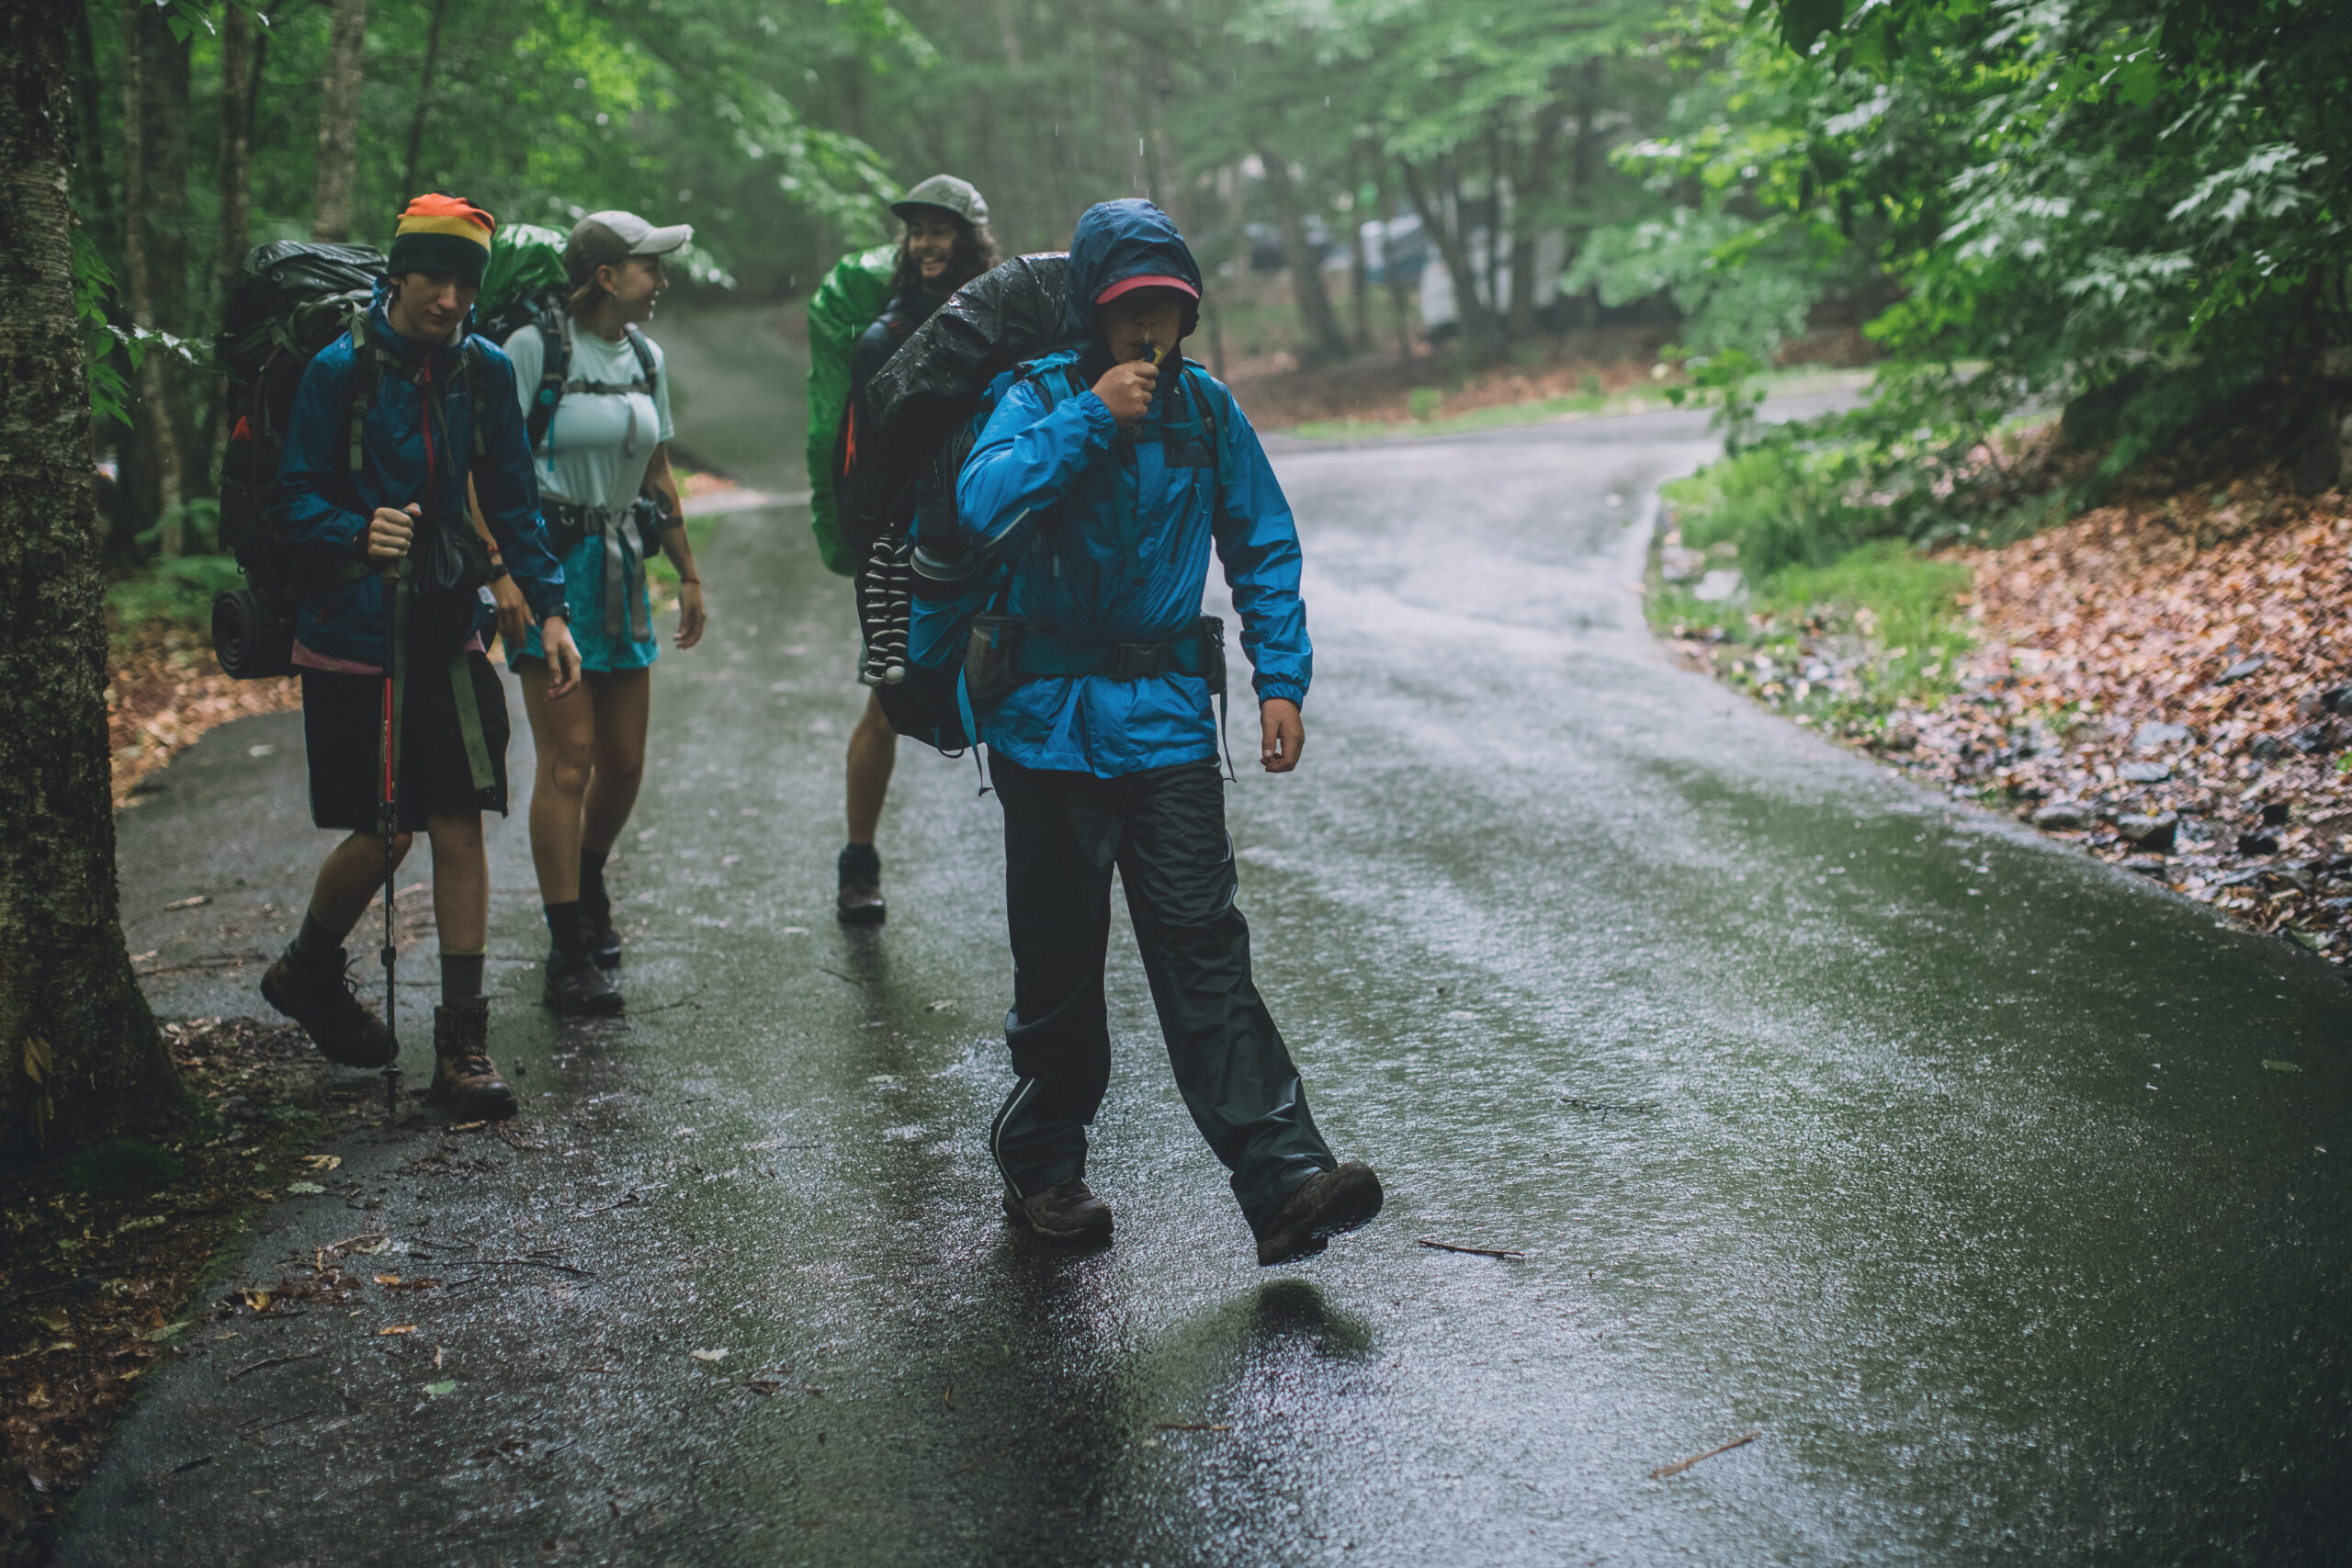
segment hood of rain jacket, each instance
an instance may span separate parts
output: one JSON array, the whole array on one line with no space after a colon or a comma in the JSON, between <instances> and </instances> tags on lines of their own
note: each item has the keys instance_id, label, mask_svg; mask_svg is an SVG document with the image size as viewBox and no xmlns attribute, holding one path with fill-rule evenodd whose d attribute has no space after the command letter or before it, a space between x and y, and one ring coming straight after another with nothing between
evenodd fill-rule
<instances>
[{"instance_id":1,"label":"hood of rain jacket","mask_svg":"<svg viewBox=\"0 0 2352 1568\"><path fill-rule=\"evenodd\" d=\"M1203 276L1188 246L1170 217L1154 204L1139 197L1099 203L1083 213L1074 232L1068 262L1068 286L1063 333L1069 344L1084 344L1094 337L1094 301L1103 290L1132 276L1166 276L1182 277L1199 292ZM1197 306L1187 306L1183 329L1188 337L1197 326Z\"/></svg>"},{"instance_id":2,"label":"hood of rain jacket","mask_svg":"<svg viewBox=\"0 0 2352 1568\"><path fill-rule=\"evenodd\" d=\"M1303 702L1312 674L1312 655L1300 593L1301 552L1295 520L1256 434L1227 389L1195 364L1182 362L1181 377L1164 373L1151 411L1136 432L1122 433L1089 384L1087 353L1069 346L1032 364L995 405L957 479L958 520L981 546L1012 563L1006 612L1076 638L1154 642L1180 635L1201 612L1211 553L1222 563L1260 698ZM1202 679L1168 673L1129 682L1101 676L1033 678L980 716L985 741L1020 766L1114 776L1206 760L1217 753L1217 715ZM1161 274L1199 280L1197 266L1168 218L1147 202L1126 199L1089 209L1073 238L1067 321L1082 322L1086 343L1093 343L1091 299L1125 276Z\"/></svg>"},{"instance_id":3,"label":"hood of rain jacket","mask_svg":"<svg viewBox=\"0 0 2352 1568\"><path fill-rule=\"evenodd\" d=\"M365 559L365 534L374 509L419 503L434 523L464 527L469 474L492 535L535 616L562 613L563 570L548 547L512 365L498 344L467 333L459 344L420 344L392 331L385 315L390 281L380 280L366 319L370 350L362 355L347 334L316 354L306 370L291 412L279 479L277 521L286 541L325 578L335 567ZM297 643L311 653L345 667L380 667L385 592L380 574L371 572L359 580L302 599L297 619ZM350 455L350 412L364 387L372 398L363 420L361 465L355 472ZM474 455L476 422L481 426L482 455ZM379 366L375 345L390 354L390 367ZM476 628L489 626L492 612L484 605ZM439 401L440 418L430 417L426 398ZM469 375L461 367L467 353L476 361Z\"/></svg>"}]
</instances>

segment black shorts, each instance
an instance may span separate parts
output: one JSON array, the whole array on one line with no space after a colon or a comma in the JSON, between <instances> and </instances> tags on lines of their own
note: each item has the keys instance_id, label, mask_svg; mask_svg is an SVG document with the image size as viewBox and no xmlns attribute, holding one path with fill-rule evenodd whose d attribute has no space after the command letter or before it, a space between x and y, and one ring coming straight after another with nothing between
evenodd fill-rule
<instances>
[{"instance_id":1,"label":"black shorts","mask_svg":"<svg viewBox=\"0 0 2352 1568\"><path fill-rule=\"evenodd\" d=\"M453 689L445 667L413 671L406 682L402 707L398 813L401 831L422 830L429 815L507 809L506 754L511 731L503 682L483 653L467 655L495 785L479 793L473 788ZM304 670L300 671L312 820L321 828L372 832L377 829L383 684L382 676Z\"/></svg>"}]
</instances>

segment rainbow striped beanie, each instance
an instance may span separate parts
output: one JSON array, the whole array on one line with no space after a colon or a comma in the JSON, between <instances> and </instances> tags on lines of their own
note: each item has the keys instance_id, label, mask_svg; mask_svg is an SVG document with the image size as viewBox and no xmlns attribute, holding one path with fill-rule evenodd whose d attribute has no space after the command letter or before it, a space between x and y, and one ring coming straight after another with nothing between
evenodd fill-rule
<instances>
[{"instance_id":1,"label":"rainbow striped beanie","mask_svg":"<svg viewBox=\"0 0 2352 1568\"><path fill-rule=\"evenodd\" d=\"M496 220L462 197L430 192L412 200L400 217L387 271L396 276L414 270L452 275L468 287L479 287L484 275Z\"/></svg>"}]
</instances>

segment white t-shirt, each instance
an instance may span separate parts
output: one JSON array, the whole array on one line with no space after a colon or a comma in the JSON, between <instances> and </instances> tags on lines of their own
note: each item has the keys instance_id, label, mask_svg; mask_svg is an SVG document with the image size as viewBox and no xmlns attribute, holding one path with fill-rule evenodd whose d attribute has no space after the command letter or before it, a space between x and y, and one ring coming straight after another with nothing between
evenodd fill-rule
<instances>
[{"instance_id":1,"label":"white t-shirt","mask_svg":"<svg viewBox=\"0 0 2352 1568\"><path fill-rule=\"evenodd\" d=\"M543 493L559 500L604 509L625 504L639 493L655 445L673 438L669 380L661 346L649 339L657 373L654 394L566 392L560 402L548 434L533 452L534 468ZM566 378L622 386L639 378L643 368L628 341L609 342L573 324L571 364ZM536 325L526 325L503 344L514 368L517 392L526 416L537 395L545 360L543 335Z\"/></svg>"}]
</instances>

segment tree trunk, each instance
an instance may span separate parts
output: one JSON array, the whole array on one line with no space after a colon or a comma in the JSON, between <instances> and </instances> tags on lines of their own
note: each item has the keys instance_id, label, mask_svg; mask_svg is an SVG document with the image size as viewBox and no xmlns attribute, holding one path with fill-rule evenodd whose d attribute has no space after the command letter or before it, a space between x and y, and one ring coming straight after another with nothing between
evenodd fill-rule
<instances>
[{"instance_id":1,"label":"tree trunk","mask_svg":"<svg viewBox=\"0 0 2352 1568\"><path fill-rule=\"evenodd\" d=\"M1024 60L1011 0L994 0L994 12L1006 66L1017 72L1024 67Z\"/></svg>"},{"instance_id":2,"label":"tree trunk","mask_svg":"<svg viewBox=\"0 0 2352 1568\"><path fill-rule=\"evenodd\" d=\"M129 307L135 327L180 334L189 330L186 311L189 61L187 47L170 31L171 13L147 0L128 0L124 55L124 257ZM166 522L161 547L166 557L182 553L179 509L187 491L186 462L196 437L179 360L161 348L144 354L135 378L130 446L136 454L142 494L124 489L134 532L159 516Z\"/></svg>"},{"instance_id":3,"label":"tree trunk","mask_svg":"<svg viewBox=\"0 0 2352 1568\"><path fill-rule=\"evenodd\" d=\"M1580 220L1572 226L1566 260L1572 264L1580 254L1593 230L1588 204L1591 187L1599 174L1602 146L1597 125L1603 81L1603 60L1596 56L1584 62L1575 101L1576 130L1570 157L1569 200ZM1598 286L1589 288L1577 304L1577 325L1592 328L1599 321Z\"/></svg>"},{"instance_id":4,"label":"tree trunk","mask_svg":"<svg viewBox=\"0 0 2352 1568\"><path fill-rule=\"evenodd\" d=\"M1306 339L1304 359L1310 361L1345 358L1348 352L1347 341L1323 284L1320 265L1308 244L1302 203L1286 161L1261 140L1252 141L1263 166L1269 197L1275 206L1292 279L1294 295Z\"/></svg>"},{"instance_id":5,"label":"tree trunk","mask_svg":"<svg viewBox=\"0 0 2352 1568\"><path fill-rule=\"evenodd\" d=\"M417 194L424 131L448 0L433 0L417 99L413 111L408 138L401 190L403 200Z\"/></svg>"},{"instance_id":6,"label":"tree trunk","mask_svg":"<svg viewBox=\"0 0 2352 1568\"><path fill-rule=\"evenodd\" d=\"M219 139L216 166L219 215L219 254L216 259L217 295L222 310L238 277L249 241L251 141L254 100L253 87L255 67L253 17L245 6L232 2L224 6L220 23L221 73ZM208 477L212 455L220 440L226 383L219 376L208 376L204 412L197 449L204 454Z\"/></svg>"},{"instance_id":7,"label":"tree trunk","mask_svg":"<svg viewBox=\"0 0 2352 1568\"><path fill-rule=\"evenodd\" d=\"M1480 298L1479 278L1455 219L1459 213L1458 200L1452 214L1432 196L1423 172L1409 162L1398 161L1408 197L1446 268L1454 288L1456 317L1463 339L1475 358L1489 353L1497 340L1496 321Z\"/></svg>"},{"instance_id":8,"label":"tree trunk","mask_svg":"<svg viewBox=\"0 0 2352 1568\"><path fill-rule=\"evenodd\" d=\"M313 239L339 243L348 240L352 225L357 157L356 123L368 15L368 0L334 0L329 65L322 87L313 199ZM402 192L402 200L416 193Z\"/></svg>"},{"instance_id":9,"label":"tree trunk","mask_svg":"<svg viewBox=\"0 0 2352 1568\"><path fill-rule=\"evenodd\" d=\"M1509 337L1514 344L1532 344L1536 329L1537 255L1538 231L1547 211L1556 147L1565 115L1566 103L1555 92L1539 107L1532 129L1524 186L1515 193L1510 256L1511 297L1509 307Z\"/></svg>"},{"instance_id":10,"label":"tree trunk","mask_svg":"<svg viewBox=\"0 0 2352 1568\"><path fill-rule=\"evenodd\" d=\"M1353 346L1357 353L1368 352L1372 345L1369 312L1368 259L1363 237L1363 220L1358 197L1363 183L1361 176L1361 146L1351 144L1349 158L1349 187L1351 198L1348 213L1350 227L1351 292L1350 297Z\"/></svg>"},{"instance_id":11,"label":"tree trunk","mask_svg":"<svg viewBox=\"0 0 2352 1568\"><path fill-rule=\"evenodd\" d=\"M1373 157L1378 214L1383 226L1383 269L1391 300L1400 361L1409 362L1413 355L1413 343L1406 285L1396 270L1394 232L1395 207L1391 188L1384 172L1388 160L1375 149Z\"/></svg>"},{"instance_id":12,"label":"tree trunk","mask_svg":"<svg viewBox=\"0 0 2352 1568\"><path fill-rule=\"evenodd\" d=\"M186 1097L130 969L119 919L105 699L106 638L93 511L86 367L72 295L68 162L71 128L66 10L49 0L0 0L0 231L9 235L13 287L0 293L0 361L12 391L0 409L0 1158L18 1159L162 1124L185 1113Z\"/></svg>"},{"instance_id":13,"label":"tree trunk","mask_svg":"<svg viewBox=\"0 0 2352 1568\"><path fill-rule=\"evenodd\" d=\"M74 95L80 133L75 160L88 204L86 210L87 224L104 252L117 254L119 239L117 193L107 175L99 98L103 88L97 70L87 5L77 4L71 7Z\"/></svg>"}]
</instances>

